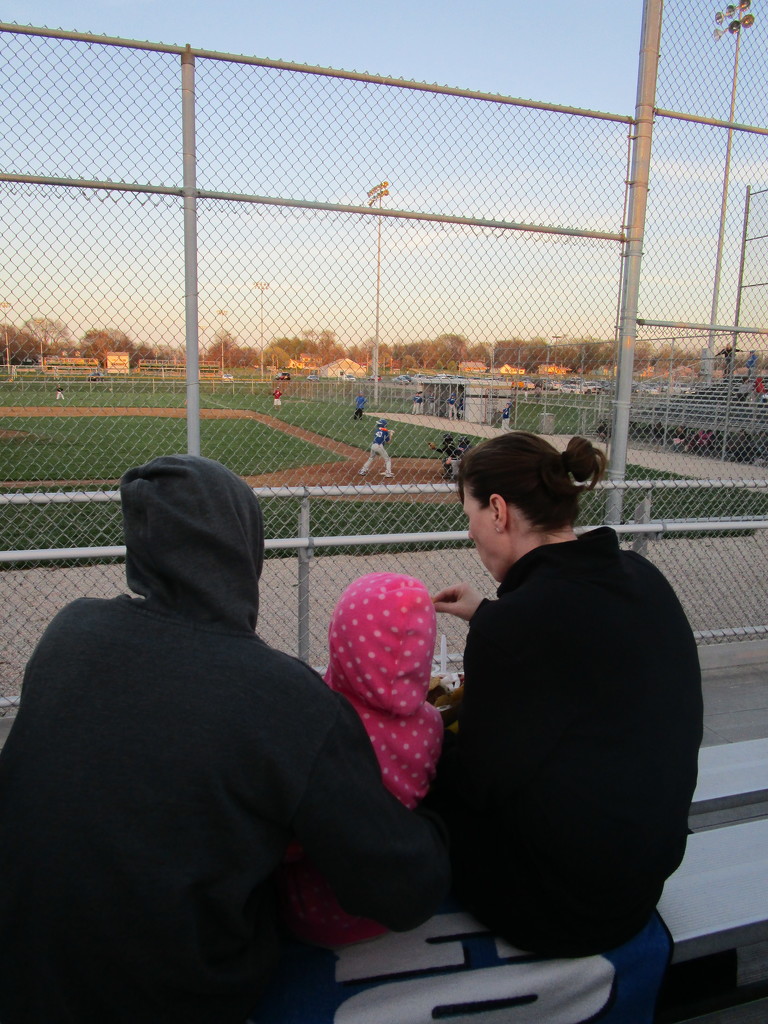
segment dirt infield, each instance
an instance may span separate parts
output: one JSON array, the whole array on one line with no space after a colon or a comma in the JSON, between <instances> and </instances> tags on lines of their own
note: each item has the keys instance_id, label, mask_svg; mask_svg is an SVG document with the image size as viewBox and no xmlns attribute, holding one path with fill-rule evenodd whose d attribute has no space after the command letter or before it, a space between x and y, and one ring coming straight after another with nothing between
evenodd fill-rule
<instances>
[{"instance_id":1,"label":"dirt infield","mask_svg":"<svg viewBox=\"0 0 768 1024\"><path fill-rule=\"evenodd\" d=\"M303 466L245 477L251 486L275 487L280 486L338 486L363 484L358 472L367 456L367 450L362 450L285 422L278 417L245 410L202 409L200 419L250 419L307 442L343 458L343 461ZM69 407L60 405L35 407L3 407L3 415L29 418L52 417L134 416L182 419L186 417L186 409L128 407L116 409L112 407ZM395 483L441 483L440 460L434 456L430 458L400 458L393 451L392 460ZM377 460L364 482L374 484L385 483L378 476L383 470L383 460ZM91 482L80 480L35 481L43 486L83 486ZM25 436L25 431L3 431L5 439ZM4 486L26 486L22 483L10 483ZM118 480L99 482L117 484Z\"/></svg>"}]
</instances>

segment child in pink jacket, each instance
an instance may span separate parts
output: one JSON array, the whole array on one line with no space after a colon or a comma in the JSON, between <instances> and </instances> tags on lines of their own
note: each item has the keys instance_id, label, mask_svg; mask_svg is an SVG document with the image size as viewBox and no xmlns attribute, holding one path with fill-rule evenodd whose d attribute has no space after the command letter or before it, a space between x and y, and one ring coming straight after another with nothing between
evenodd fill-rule
<instances>
[{"instance_id":1,"label":"child in pink jacket","mask_svg":"<svg viewBox=\"0 0 768 1024\"><path fill-rule=\"evenodd\" d=\"M384 785L407 807L413 809L426 794L434 775L442 744L443 729L439 711L427 702L436 634L436 616L426 585L412 577L391 573L372 573L355 580L342 594L334 610L329 627L329 664L324 680L334 690L344 695L357 711L370 738L381 768ZM368 939L387 931L381 924L347 914L337 902L329 884L296 846L290 847L280 874L284 921L299 939L322 946L338 946Z\"/></svg>"}]
</instances>

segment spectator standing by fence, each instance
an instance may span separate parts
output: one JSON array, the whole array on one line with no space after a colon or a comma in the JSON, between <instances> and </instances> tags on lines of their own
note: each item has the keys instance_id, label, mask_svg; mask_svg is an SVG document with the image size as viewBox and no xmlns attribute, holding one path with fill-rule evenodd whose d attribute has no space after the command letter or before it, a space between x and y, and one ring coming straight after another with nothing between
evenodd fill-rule
<instances>
[{"instance_id":1,"label":"spectator standing by fence","mask_svg":"<svg viewBox=\"0 0 768 1024\"><path fill-rule=\"evenodd\" d=\"M737 350L735 346L731 345L726 345L721 351L716 354L716 358L721 357L723 360L723 376L732 376L734 368L736 354Z\"/></svg>"},{"instance_id":2,"label":"spectator standing by fence","mask_svg":"<svg viewBox=\"0 0 768 1024\"><path fill-rule=\"evenodd\" d=\"M269 647L256 633L264 542L261 508L249 485L220 464L193 456L166 456L126 473L121 483L128 586L138 596L77 600L60 611L44 633L26 669L18 717L0 754L0 906L0 1019L5 1024L160 1024L242 1024L254 1008L280 954L273 877L289 843L298 842L329 881L346 909L396 930L412 929L436 911L448 884L448 863L440 832L428 816L407 810L384 786L369 738L352 706L303 663Z\"/></svg>"}]
</instances>

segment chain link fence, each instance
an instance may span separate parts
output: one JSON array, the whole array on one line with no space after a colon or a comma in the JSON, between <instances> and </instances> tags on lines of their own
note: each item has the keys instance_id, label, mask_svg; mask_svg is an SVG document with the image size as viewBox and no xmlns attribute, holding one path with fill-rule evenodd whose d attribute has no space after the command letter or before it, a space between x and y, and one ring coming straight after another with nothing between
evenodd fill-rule
<instances>
[{"instance_id":1,"label":"chain link fence","mask_svg":"<svg viewBox=\"0 0 768 1024\"><path fill-rule=\"evenodd\" d=\"M263 502L270 545L260 630L268 641L322 665L329 611L351 577L384 566L420 575L435 590L459 573L487 590L490 583L468 544L446 457L462 437L471 445L504 429L533 430L562 445L576 432L608 446L613 480L584 503L583 526L608 521L663 568L679 591L702 643L761 634L768 617L762 605L768 464L768 345L763 253L766 161L766 18L715 42L700 4L681 0L665 7L631 381L618 371L622 320L636 118L276 62L7 25L0 26L3 166L0 181L4 265L0 282L0 586L7 611L0 626L0 699L14 705L23 667L42 629L59 607L81 594L106 596L124 590L117 481L126 469L161 454L192 450L221 461L252 483ZM360 477L380 417L391 427L392 478ZM459 624L444 622L450 652L463 647ZM713 575L728 596L712 596ZM617 415L627 394L627 424Z\"/></svg>"}]
</instances>

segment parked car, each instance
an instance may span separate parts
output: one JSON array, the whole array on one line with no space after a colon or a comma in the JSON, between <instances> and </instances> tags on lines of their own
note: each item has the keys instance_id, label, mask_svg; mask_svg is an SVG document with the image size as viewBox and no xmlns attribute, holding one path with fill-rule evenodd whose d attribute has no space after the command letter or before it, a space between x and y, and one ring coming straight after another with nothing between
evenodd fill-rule
<instances>
[{"instance_id":1,"label":"parked car","mask_svg":"<svg viewBox=\"0 0 768 1024\"><path fill-rule=\"evenodd\" d=\"M281 371L273 378L277 381L291 381L291 374L285 371Z\"/></svg>"},{"instance_id":2,"label":"parked car","mask_svg":"<svg viewBox=\"0 0 768 1024\"><path fill-rule=\"evenodd\" d=\"M95 382L102 381L106 380L106 376L102 371L96 371L88 376L88 381Z\"/></svg>"},{"instance_id":3,"label":"parked car","mask_svg":"<svg viewBox=\"0 0 768 1024\"><path fill-rule=\"evenodd\" d=\"M352 373L346 373L343 378L344 380L351 381L356 381L357 377Z\"/></svg>"},{"instance_id":4,"label":"parked car","mask_svg":"<svg viewBox=\"0 0 768 1024\"><path fill-rule=\"evenodd\" d=\"M320 378L317 374L310 374L306 377L306 381L310 382L317 382L321 379Z\"/></svg>"},{"instance_id":5,"label":"parked car","mask_svg":"<svg viewBox=\"0 0 768 1024\"><path fill-rule=\"evenodd\" d=\"M412 378L410 376L403 374L395 377L394 382L406 384L410 384L412 382Z\"/></svg>"},{"instance_id":6,"label":"parked car","mask_svg":"<svg viewBox=\"0 0 768 1024\"><path fill-rule=\"evenodd\" d=\"M584 394L596 393L598 388L591 382L578 379L576 380L567 380L562 383L560 388L561 392L566 392Z\"/></svg>"},{"instance_id":7,"label":"parked car","mask_svg":"<svg viewBox=\"0 0 768 1024\"><path fill-rule=\"evenodd\" d=\"M234 377L233 374L225 373L221 375L221 379L224 381L234 381Z\"/></svg>"}]
</instances>

